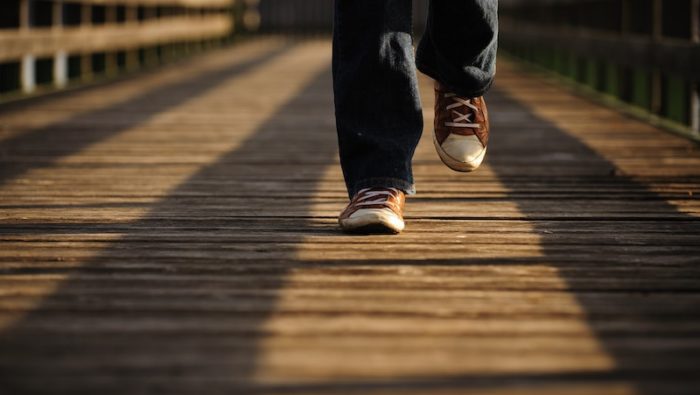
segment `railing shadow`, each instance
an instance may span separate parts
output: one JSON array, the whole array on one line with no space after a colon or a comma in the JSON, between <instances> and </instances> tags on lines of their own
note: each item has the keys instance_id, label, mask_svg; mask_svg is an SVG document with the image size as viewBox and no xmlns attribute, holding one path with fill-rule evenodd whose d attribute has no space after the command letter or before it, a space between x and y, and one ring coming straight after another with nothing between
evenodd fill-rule
<instances>
[{"instance_id":1,"label":"railing shadow","mask_svg":"<svg viewBox=\"0 0 700 395\"><path fill-rule=\"evenodd\" d=\"M695 380L695 367L700 360L700 350L697 346L700 284L697 267L699 251L700 219L684 213L645 185L623 174L614 163L600 155L585 143L528 110L504 92L497 89L489 95L494 115L511 111L519 113L515 121L495 122L494 140L488 164L509 192L509 199L531 223L540 240L544 264L554 267L566 282L568 292L573 295L584 311L587 324L615 365L611 371L602 373L598 379L630 383L639 394L692 393L694 389L686 384ZM551 191L551 196L539 196L535 190ZM670 181L671 174L662 181ZM610 127L601 123L600 128Z\"/></svg>"},{"instance_id":2,"label":"railing shadow","mask_svg":"<svg viewBox=\"0 0 700 395\"><path fill-rule=\"evenodd\" d=\"M64 121L50 124L10 138L0 141L0 186L34 168L47 167L60 158L73 154L90 145L114 136L146 122L155 115L174 107L215 87L227 79L251 70L260 65L289 50L290 46L284 45L233 65L228 64L209 71L202 75L173 83L169 83L112 105L84 113L80 113ZM33 157L28 161L21 160L21 156L33 152L33 147L43 147L40 157ZM32 105L34 101L6 105L7 111L16 110L26 105ZM110 119L110 115L113 122L100 122L99 127L95 127L94 122L101 119ZM114 120L114 114L130 114L119 120ZM104 86L99 85L87 88L97 90ZM70 94L72 92L64 92L60 95ZM50 145L53 149L45 150Z\"/></svg>"},{"instance_id":3,"label":"railing shadow","mask_svg":"<svg viewBox=\"0 0 700 395\"><path fill-rule=\"evenodd\" d=\"M314 130L305 130L305 124L289 120L316 112L332 121L330 68L325 70L256 130L249 139L181 184L139 221L110 228L126 234L78 269L48 270L43 273L65 274L69 277L28 314L0 335L0 392L16 394L27 393L172 393L177 392L216 393L216 386L205 385L207 380L226 379L225 389L249 387L256 368L256 347L263 323L274 310L277 293L283 285L287 271L295 265L293 245L301 243L303 236L316 232L337 232L336 226L309 225L310 197L288 199L279 195L296 184L307 183L310 192L337 155L334 123L312 125ZM274 191L267 192L234 185L226 181L274 182ZM239 66L201 79L202 86L209 86L242 70ZM190 97L204 90L194 80L176 89ZM94 224L94 229L57 228L73 233L109 232L110 225ZM302 166L303 174L292 174L288 166ZM171 91L167 90L147 95L156 98ZM248 62L246 70L263 60ZM20 226L18 234L31 233ZM100 133L99 139L117 130ZM307 147L301 156L296 147Z\"/></svg>"}]
</instances>

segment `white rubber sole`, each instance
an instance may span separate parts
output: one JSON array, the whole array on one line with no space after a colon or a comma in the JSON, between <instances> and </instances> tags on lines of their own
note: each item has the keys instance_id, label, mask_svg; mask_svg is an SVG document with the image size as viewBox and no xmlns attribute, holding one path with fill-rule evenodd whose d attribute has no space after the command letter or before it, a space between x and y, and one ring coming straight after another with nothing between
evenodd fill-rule
<instances>
[{"instance_id":1,"label":"white rubber sole","mask_svg":"<svg viewBox=\"0 0 700 395\"><path fill-rule=\"evenodd\" d=\"M486 152L486 148L482 151L480 155L473 160L468 162L464 162L456 160L447 153L446 153L437 140L437 135L433 131L433 142L437 152L442 162L451 169L456 171L463 172L471 172L477 169L482 163L485 157Z\"/></svg>"},{"instance_id":2,"label":"white rubber sole","mask_svg":"<svg viewBox=\"0 0 700 395\"><path fill-rule=\"evenodd\" d=\"M389 209L360 209L354 213L348 218L339 221L342 230L349 233L400 233L405 227L404 221Z\"/></svg>"}]
</instances>

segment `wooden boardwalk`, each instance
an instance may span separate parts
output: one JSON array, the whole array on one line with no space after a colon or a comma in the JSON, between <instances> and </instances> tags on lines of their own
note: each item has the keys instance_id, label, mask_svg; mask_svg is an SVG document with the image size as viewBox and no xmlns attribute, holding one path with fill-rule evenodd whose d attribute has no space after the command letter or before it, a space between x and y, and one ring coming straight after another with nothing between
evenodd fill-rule
<instances>
[{"instance_id":1,"label":"wooden boardwalk","mask_svg":"<svg viewBox=\"0 0 700 395\"><path fill-rule=\"evenodd\" d=\"M696 145L574 96L505 62L500 64L498 82L488 98L494 129L487 165L473 174L452 173L439 162L427 129L414 160L418 194L407 200L407 230L400 236L345 236L338 231L335 218L347 202L337 158L330 72L330 42L323 40L291 43L266 38L118 82L9 106L0 112L0 394L56 393L77 394L622 394L698 394L700 387L700 152ZM432 124L430 80L422 78L426 125Z\"/></svg>"}]
</instances>

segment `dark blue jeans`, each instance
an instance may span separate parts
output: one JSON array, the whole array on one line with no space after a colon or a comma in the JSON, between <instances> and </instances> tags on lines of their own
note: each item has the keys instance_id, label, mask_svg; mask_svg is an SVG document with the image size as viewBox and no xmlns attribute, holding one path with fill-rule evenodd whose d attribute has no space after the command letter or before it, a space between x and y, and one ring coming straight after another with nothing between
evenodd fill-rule
<instances>
[{"instance_id":1,"label":"dark blue jeans","mask_svg":"<svg viewBox=\"0 0 700 395\"><path fill-rule=\"evenodd\" d=\"M410 195L415 193L411 161L423 129L422 109L416 81L416 68L461 95L469 97L481 96L488 90L494 78L498 27L497 0L431 0L426 30L420 41L415 58L413 49L411 0L335 0L335 14L333 44L333 72L336 120L341 164L349 196L364 187L379 186L400 188Z\"/></svg>"}]
</instances>

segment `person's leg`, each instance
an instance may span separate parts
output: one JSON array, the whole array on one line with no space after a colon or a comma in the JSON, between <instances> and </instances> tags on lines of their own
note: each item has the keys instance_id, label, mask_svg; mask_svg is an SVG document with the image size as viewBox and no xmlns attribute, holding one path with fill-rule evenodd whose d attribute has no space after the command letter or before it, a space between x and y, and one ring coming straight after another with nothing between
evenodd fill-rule
<instances>
[{"instance_id":1,"label":"person's leg","mask_svg":"<svg viewBox=\"0 0 700 395\"><path fill-rule=\"evenodd\" d=\"M438 81L448 90L456 93L461 96L473 98L481 96L488 90L494 78L496 67L497 37L498 29L497 0L430 0L429 14L425 33L419 44L417 52L417 66L420 71Z\"/></svg>"},{"instance_id":2,"label":"person's leg","mask_svg":"<svg viewBox=\"0 0 700 395\"><path fill-rule=\"evenodd\" d=\"M440 158L450 169L462 172L475 171L482 163L486 154L490 131L487 107L483 95L489 88L495 76L498 25L497 0L431 0L426 31L419 45L417 57L417 67L435 80L435 109L433 142Z\"/></svg>"},{"instance_id":3,"label":"person's leg","mask_svg":"<svg viewBox=\"0 0 700 395\"><path fill-rule=\"evenodd\" d=\"M423 126L421 105L417 85L411 30L412 5L410 0L335 0L335 16L333 40L333 74L336 122L341 164L350 198L362 188L373 187L398 188L409 194L415 193L411 163L414 152L420 138Z\"/></svg>"}]
</instances>

